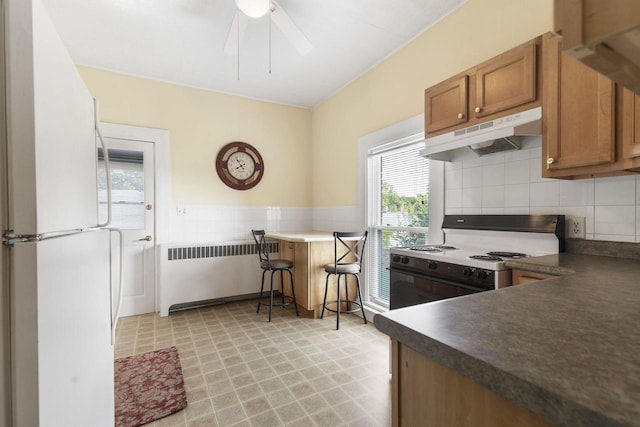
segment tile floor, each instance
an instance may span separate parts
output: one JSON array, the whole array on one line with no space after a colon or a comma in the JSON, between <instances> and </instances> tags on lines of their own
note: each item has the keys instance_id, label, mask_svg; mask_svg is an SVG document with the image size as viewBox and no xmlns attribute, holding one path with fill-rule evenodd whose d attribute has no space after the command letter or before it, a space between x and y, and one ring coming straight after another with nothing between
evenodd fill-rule
<instances>
[{"instance_id":1,"label":"tile floor","mask_svg":"<svg viewBox=\"0 0 640 427\"><path fill-rule=\"evenodd\" d=\"M391 405L388 337L354 315L341 315L340 330L335 331L335 318L316 319L296 318L292 308L274 308L273 322L268 324L266 308L256 315L256 301L245 301L173 313L165 318L152 314L122 318L118 326L115 353L118 358L175 345L179 349L189 404L186 409L149 425L154 426L269 426L343 426L391 426Z\"/></svg>"}]
</instances>

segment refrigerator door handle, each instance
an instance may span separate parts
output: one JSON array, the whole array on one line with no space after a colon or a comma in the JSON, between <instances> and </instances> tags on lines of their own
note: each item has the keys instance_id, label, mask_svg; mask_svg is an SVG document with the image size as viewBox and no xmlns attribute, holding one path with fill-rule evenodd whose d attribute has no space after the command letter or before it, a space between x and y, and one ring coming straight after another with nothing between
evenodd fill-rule
<instances>
[{"instance_id":1,"label":"refrigerator door handle","mask_svg":"<svg viewBox=\"0 0 640 427\"><path fill-rule=\"evenodd\" d=\"M12 230L4 230L2 236L2 243L8 247L12 247L17 243L39 242L57 238L65 237L81 233L101 230L100 228L92 227L90 228L81 228L77 229L43 233L37 234L17 234Z\"/></svg>"},{"instance_id":2,"label":"refrigerator door handle","mask_svg":"<svg viewBox=\"0 0 640 427\"><path fill-rule=\"evenodd\" d=\"M115 312L114 312L112 303L111 324L111 344L114 345L115 343L116 329L118 321L123 300L123 282L122 277L123 267L122 263L123 259L123 249L124 245L123 232L119 229L112 228L108 231L117 233L119 236L119 260L118 283L118 298L116 303ZM110 281L111 287L111 295L113 295L113 283L114 282Z\"/></svg>"},{"instance_id":3,"label":"refrigerator door handle","mask_svg":"<svg viewBox=\"0 0 640 427\"><path fill-rule=\"evenodd\" d=\"M96 227L107 227L112 221L112 199L110 167L108 150L99 126L98 102L94 97L94 119L95 129L102 147L105 170L107 189L107 220L103 223L99 223Z\"/></svg>"}]
</instances>

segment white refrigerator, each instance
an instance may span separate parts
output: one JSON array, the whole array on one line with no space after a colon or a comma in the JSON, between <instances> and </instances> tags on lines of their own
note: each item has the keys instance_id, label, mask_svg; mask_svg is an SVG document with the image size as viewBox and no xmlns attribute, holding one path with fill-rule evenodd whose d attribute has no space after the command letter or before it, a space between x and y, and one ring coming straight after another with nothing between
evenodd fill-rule
<instances>
[{"instance_id":1,"label":"white refrigerator","mask_svg":"<svg viewBox=\"0 0 640 427\"><path fill-rule=\"evenodd\" d=\"M9 252L11 332L10 363L13 425L20 426L114 426L114 402L112 329L114 308L112 302L110 231L99 228L97 189L97 156L94 102L40 0L4 0L7 151L6 160L0 167L5 174L9 226L2 230L4 250Z\"/></svg>"}]
</instances>

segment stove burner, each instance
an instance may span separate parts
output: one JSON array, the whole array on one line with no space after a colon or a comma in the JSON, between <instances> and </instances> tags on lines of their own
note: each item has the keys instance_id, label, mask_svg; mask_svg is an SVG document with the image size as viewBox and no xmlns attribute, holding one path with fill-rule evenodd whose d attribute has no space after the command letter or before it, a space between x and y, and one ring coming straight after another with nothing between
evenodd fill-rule
<instances>
[{"instance_id":1,"label":"stove burner","mask_svg":"<svg viewBox=\"0 0 640 427\"><path fill-rule=\"evenodd\" d=\"M434 246L413 246L415 247L410 247L410 250L426 252L442 252L442 249L438 248Z\"/></svg>"},{"instance_id":2,"label":"stove burner","mask_svg":"<svg viewBox=\"0 0 640 427\"><path fill-rule=\"evenodd\" d=\"M434 245L432 246L439 249L448 250L456 250L459 248L449 245L442 244L438 245Z\"/></svg>"},{"instance_id":3,"label":"stove burner","mask_svg":"<svg viewBox=\"0 0 640 427\"><path fill-rule=\"evenodd\" d=\"M513 258L524 258L528 257L528 255L524 253L510 252L504 252L495 251L491 252L487 252L487 255L492 256L498 257Z\"/></svg>"},{"instance_id":4,"label":"stove burner","mask_svg":"<svg viewBox=\"0 0 640 427\"><path fill-rule=\"evenodd\" d=\"M471 259L473 259L487 261L503 261L503 259L497 256L487 255L473 255L468 257Z\"/></svg>"}]
</instances>

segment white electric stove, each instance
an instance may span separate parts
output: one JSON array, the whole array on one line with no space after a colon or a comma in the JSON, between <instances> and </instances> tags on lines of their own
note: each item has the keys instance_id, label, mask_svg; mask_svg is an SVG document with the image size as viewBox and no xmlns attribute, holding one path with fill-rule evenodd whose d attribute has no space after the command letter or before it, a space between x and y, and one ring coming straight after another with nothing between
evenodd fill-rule
<instances>
[{"instance_id":1,"label":"white electric stove","mask_svg":"<svg viewBox=\"0 0 640 427\"><path fill-rule=\"evenodd\" d=\"M390 291L390 305L392 309L427 302L501 288L511 284L511 272L505 265L505 260L532 257L556 253L564 251L564 215L445 215L442 227L446 240L441 244L392 248L390 267L391 274Z\"/></svg>"}]
</instances>

